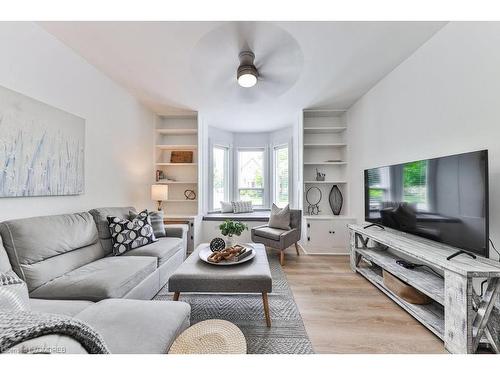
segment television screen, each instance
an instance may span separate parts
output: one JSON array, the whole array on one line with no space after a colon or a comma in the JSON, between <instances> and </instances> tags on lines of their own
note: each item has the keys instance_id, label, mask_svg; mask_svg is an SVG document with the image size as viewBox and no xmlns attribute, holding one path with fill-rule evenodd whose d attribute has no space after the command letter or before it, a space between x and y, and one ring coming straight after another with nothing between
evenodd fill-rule
<instances>
[{"instance_id":1,"label":"television screen","mask_svg":"<svg viewBox=\"0 0 500 375\"><path fill-rule=\"evenodd\" d=\"M365 185L365 218L367 222L375 223L483 255L488 256L488 150L474 152L369 169L364 171Z\"/></svg>"}]
</instances>

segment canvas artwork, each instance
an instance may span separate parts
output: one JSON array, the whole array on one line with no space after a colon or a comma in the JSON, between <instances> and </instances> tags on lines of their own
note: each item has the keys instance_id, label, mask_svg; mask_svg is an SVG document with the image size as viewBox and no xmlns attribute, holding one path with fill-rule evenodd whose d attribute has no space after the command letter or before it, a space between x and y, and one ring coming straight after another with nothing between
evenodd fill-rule
<instances>
[{"instance_id":1,"label":"canvas artwork","mask_svg":"<svg viewBox=\"0 0 500 375\"><path fill-rule=\"evenodd\" d=\"M59 195L75 195L84 193L84 164L85 120L79 117L40 102L21 94L0 86L0 197L54 196Z\"/></svg>"}]
</instances>

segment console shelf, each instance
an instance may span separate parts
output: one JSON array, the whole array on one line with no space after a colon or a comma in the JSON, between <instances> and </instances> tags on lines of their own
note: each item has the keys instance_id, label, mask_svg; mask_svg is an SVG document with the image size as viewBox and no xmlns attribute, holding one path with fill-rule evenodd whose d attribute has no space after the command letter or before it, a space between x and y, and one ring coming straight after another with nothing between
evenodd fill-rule
<instances>
[{"instance_id":1,"label":"console shelf","mask_svg":"<svg viewBox=\"0 0 500 375\"><path fill-rule=\"evenodd\" d=\"M450 260L446 258L459 250L459 249L409 234L390 229L368 228L353 224L349 225L351 257L351 268L359 273L444 341L445 348L452 353L476 353L480 344L486 344L493 352L500 353L500 343L498 335L498 323L500 318L493 307L499 299L500 291L500 263L478 256L475 260L464 254ZM382 270L385 270L431 298L433 302L427 305L417 305L409 303L388 289L383 282ZM395 263L399 258L430 267L436 272L443 275L443 279L426 268L407 269ZM487 286L482 296L474 292L473 281L487 281Z\"/></svg>"},{"instance_id":2,"label":"console shelf","mask_svg":"<svg viewBox=\"0 0 500 375\"><path fill-rule=\"evenodd\" d=\"M417 305L409 303L404 300L385 287L382 276L369 267L360 267L356 270L396 303L418 320L442 340L444 339L444 309L442 305L436 302L433 302L428 305Z\"/></svg>"}]
</instances>

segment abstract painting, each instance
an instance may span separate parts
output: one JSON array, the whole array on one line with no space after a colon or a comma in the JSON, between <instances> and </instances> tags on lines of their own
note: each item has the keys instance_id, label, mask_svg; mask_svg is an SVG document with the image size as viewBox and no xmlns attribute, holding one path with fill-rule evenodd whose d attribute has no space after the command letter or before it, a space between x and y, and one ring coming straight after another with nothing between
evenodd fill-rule
<instances>
[{"instance_id":1,"label":"abstract painting","mask_svg":"<svg viewBox=\"0 0 500 375\"><path fill-rule=\"evenodd\" d=\"M59 195L73 195L84 194L84 159L85 137L85 120L81 118L0 86L0 197L54 196Z\"/></svg>"}]
</instances>

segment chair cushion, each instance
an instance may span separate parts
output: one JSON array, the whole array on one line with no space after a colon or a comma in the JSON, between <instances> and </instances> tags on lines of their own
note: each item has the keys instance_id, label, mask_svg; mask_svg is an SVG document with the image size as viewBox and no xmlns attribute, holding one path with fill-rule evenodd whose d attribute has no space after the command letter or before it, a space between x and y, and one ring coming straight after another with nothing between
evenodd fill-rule
<instances>
[{"instance_id":1,"label":"chair cushion","mask_svg":"<svg viewBox=\"0 0 500 375\"><path fill-rule=\"evenodd\" d=\"M155 242L142 247L131 250L123 254L123 256L143 256L154 257L157 259L157 263L158 267L167 261L175 254L182 249L182 244L183 242L181 238L169 237L164 237L159 239Z\"/></svg>"},{"instance_id":2,"label":"chair cushion","mask_svg":"<svg viewBox=\"0 0 500 375\"><path fill-rule=\"evenodd\" d=\"M64 315L72 317L79 313L88 307L95 303L90 301L76 300L54 300L40 299L30 298L30 306L32 311L47 313Z\"/></svg>"},{"instance_id":3,"label":"chair cushion","mask_svg":"<svg viewBox=\"0 0 500 375\"><path fill-rule=\"evenodd\" d=\"M30 295L33 298L56 299L70 299L94 301L98 301L108 298L121 298L157 269L157 260L153 257L136 257L109 257L103 258L79 268L53 280L34 290Z\"/></svg>"},{"instance_id":4,"label":"chair cushion","mask_svg":"<svg viewBox=\"0 0 500 375\"><path fill-rule=\"evenodd\" d=\"M258 228L254 228L253 230L256 235L265 238L271 239L277 241L281 240L280 239L281 234L282 234L288 231L287 230L265 227L262 227Z\"/></svg>"},{"instance_id":5,"label":"chair cushion","mask_svg":"<svg viewBox=\"0 0 500 375\"><path fill-rule=\"evenodd\" d=\"M120 354L129 353L142 353L157 354L166 353L179 334L189 327L190 315L190 306L184 302L162 301L148 301L117 299L108 299L97 303L74 316L88 324L100 333L111 353Z\"/></svg>"}]
</instances>

